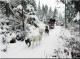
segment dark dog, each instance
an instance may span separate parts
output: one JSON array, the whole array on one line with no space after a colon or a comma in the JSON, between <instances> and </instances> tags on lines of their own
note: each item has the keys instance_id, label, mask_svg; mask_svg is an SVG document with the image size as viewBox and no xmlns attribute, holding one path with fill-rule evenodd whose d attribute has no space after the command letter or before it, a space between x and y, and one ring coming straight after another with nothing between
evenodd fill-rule
<instances>
[{"instance_id":1,"label":"dark dog","mask_svg":"<svg viewBox=\"0 0 80 59\"><path fill-rule=\"evenodd\" d=\"M49 31L48 26L46 26L45 31L45 33L49 34Z\"/></svg>"},{"instance_id":2,"label":"dark dog","mask_svg":"<svg viewBox=\"0 0 80 59\"><path fill-rule=\"evenodd\" d=\"M54 25L56 21L55 19L51 18L48 23L49 24L49 28L52 29L54 29Z\"/></svg>"},{"instance_id":3,"label":"dark dog","mask_svg":"<svg viewBox=\"0 0 80 59\"><path fill-rule=\"evenodd\" d=\"M13 39L9 42L12 43L16 43L16 41L17 40Z\"/></svg>"},{"instance_id":4,"label":"dark dog","mask_svg":"<svg viewBox=\"0 0 80 59\"><path fill-rule=\"evenodd\" d=\"M25 43L30 45L27 46L29 47L31 46L31 41L32 40L29 39L25 40Z\"/></svg>"},{"instance_id":5,"label":"dark dog","mask_svg":"<svg viewBox=\"0 0 80 59\"><path fill-rule=\"evenodd\" d=\"M24 36L21 36L17 35L16 39L19 41L24 41Z\"/></svg>"}]
</instances>

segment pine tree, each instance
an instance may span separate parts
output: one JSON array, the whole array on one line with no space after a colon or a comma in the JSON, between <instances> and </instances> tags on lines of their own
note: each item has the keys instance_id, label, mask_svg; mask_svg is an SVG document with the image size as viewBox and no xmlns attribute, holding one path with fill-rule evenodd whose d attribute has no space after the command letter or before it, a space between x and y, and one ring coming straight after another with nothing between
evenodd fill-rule
<instances>
[{"instance_id":1,"label":"pine tree","mask_svg":"<svg viewBox=\"0 0 80 59\"><path fill-rule=\"evenodd\" d=\"M45 13L45 8L43 4L42 6L42 13L43 17L45 14L44 11Z\"/></svg>"},{"instance_id":2,"label":"pine tree","mask_svg":"<svg viewBox=\"0 0 80 59\"><path fill-rule=\"evenodd\" d=\"M35 0L31 0L30 4L34 7L34 11L37 11L36 6L36 4Z\"/></svg>"},{"instance_id":3,"label":"pine tree","mask_svg":"<svg viewBox=\"0 0 80 59\"><path fill-rule=\"evenodd\" d=\"M50 19L52 15L52 10L50 6L50 9L48 11L48 16L47 14L48 19Z\"/></svg>"},{"instance_id":4,"label":"pine tree","mask_svg":"<svg viewBox=\"0 0 80 59\"><path fill-rule=\"evenodd\" d=\"M53 18L56 19L57 19L58 13L57 9L56 8L54 9Z\"/></svg>"},{"instance_id":5,"label":"pine tree","mask_svg":"<svg viewBox=\"0 0 80 59\"><path fill-rule=\"evenodd\" d=\"M44 11L45 15L47 15L48 11L48 7L49 6L45 5L45 13Z\"/></svg>"},{"instance_id":6,"label":"pine tree","mask_svg":"<svg viewBox=\"0 0 80 59\"><path fill-rule=\"evenodd\" d=\"M41 6L40 5L40 1L39 1L37 10L37 14L35 15L37 15L39 19L41 19L42 13Z\"/></svg>"}]
</instances>

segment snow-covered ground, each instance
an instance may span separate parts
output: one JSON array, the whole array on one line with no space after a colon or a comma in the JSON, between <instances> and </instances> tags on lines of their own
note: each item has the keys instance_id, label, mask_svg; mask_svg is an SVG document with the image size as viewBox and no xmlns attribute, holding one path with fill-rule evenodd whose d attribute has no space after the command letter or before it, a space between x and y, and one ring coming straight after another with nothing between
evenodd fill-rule
<instances>
[{"instance_id":1,"label":"snow-covered ground","mask_svg":"<svg viewBox=\"0 0 80 59\"><path fill-rule=\"evenodd\" d=\"M9 44L7 48L8 50L8 51L4 53L5 52L1 52L0 54L2 59L3 58L53 58L51 57L56 55L56 53L54 53L56 49L57 50L61 50L59 49L63 50L65 47L64 46L65 40L63 40L59 37L62 35L66 35L64 36L68 37L66 36L70 37L70 32L67 30L66 30L63 28L59 26L55 26L55 28L50 30L50 31L49 35L44 33L42 39L41 43L33 48L31 47L28 48L26 44L24 43L26 42L18 42L18 41L14 44ZM60 58L58 57L63 58L71 58L70 54L69 56L68 56L62 52L61 54L59 53L61 55L57 55L56 59L57 57Z\"/></svg>"}]
</instances>

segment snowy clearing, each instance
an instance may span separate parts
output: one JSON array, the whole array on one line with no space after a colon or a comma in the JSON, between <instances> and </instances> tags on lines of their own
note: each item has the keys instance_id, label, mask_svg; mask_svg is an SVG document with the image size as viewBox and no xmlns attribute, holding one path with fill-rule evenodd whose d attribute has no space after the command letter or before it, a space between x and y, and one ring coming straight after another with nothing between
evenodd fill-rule
<instances>
[{"instance_id":1,"label":"snowy clearing","mask_svg":"<svg viewBox=\"0 0 80 59\"><path fill-rule=\"evenodd\" d=\"M56 50L60 49L64 49L66 47L63 46L65 42L64 43L65 40L60 39L60 36L64 34L63 33L67 35L68 35L71 33L67 31L69 30L66 30L63 28L59 26L55 26L55 29L51 29L49 35L48 34L44 34L41 42L40 45L35 46L37 47L31 48L33 47L28 48L26 44L23 42L18 42L14 44L9 44L8 47L8 51L5 53L1 52L1 58L52 58L53 55L57 55L55 54L54 53L56 48ZM63 55L59 57L63 58L68 57L66 58L70 57L69 58L72 56L66 56L65 53L63 57Z\"/></svg>"}]
</instances>

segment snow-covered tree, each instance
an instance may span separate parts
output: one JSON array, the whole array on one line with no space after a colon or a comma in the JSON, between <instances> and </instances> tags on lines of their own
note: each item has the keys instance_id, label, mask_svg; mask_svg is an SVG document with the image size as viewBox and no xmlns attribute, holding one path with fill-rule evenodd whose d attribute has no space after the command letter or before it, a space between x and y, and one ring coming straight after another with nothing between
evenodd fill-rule
<instances>
[{"instance_id":1,"label":"snow-covered tree","mask_svg":"<svg viewBox=\"0 0 80 59\"><path fill-rule=\"evenodd\" d=\"M37 15L40 20L42 15L42 10L40 5L40 1L39 1L37 9L37 11L36 15Z\"/></svg>"},{"instance_id":2,"label":"snow-covered tree","mask_svg":"<svg viewBox=\"0 0 80 59\"><path fill-rule=\"evenodd\" d=\"M45 15L47 15L48 11L48 7L49 6L45 5Z\"/></svg>"},{"instance_id":3,"label":"snow-covered tree","mask_svg":"<svg viewBox=\"0 0 80 59\"><path fill-rule=\"evenodd\" d=\"M44 14L45 11L45 7L46 6L42 5L42 14L44 17L45 13Z\"/></svg>"},{"instance_id":4,"label":"snow-covered tree","mask_svg":"<svg viewBox=\"0 0 80 59\"><path fill-rule=\"evenodd\" d=\"M47 5L43 5L42 7L43 17L45 14L45 17L48 11L48 6Z\"/></svg>"},{"instance_id":5,"label":"snow-covered tree","mask_svg":"<svg viewBox=\"0 0 80 59\"><path fill-rule=\"evenodd\" d=\"M34 14L37 9L36 10L36 5L35 0L21 0L21 5L22 5L24 10L28 13L33 13Z\"/></svg>"},{"instance_id":6,"label":"snow-covered tree","mask_svg":"<svg viewBox=\"0 0 80 59\"><path fill-rule=\"evenodd\" d=\"M57 9L56 8L54 9L53 18L56 19L57 19L58 13Z\"/></svg>"},{"instance_id":7,"label":"snow-covered tree","mask_svg":"<svg viewBox=\"0 0 80 59\"><path fill-rule=\"evenodd\" d=\"M53 12L51 6L50 8L48 8L46 17L47 21L47 23L50 18L52 18L53 14Z\"/></svg>"},{"instance_id":8,"label":"snow-covered tree","mask_svg":"<svg viewBox=\"0 0 80 59\"><path fill-rule=\"evenodd\" d=\"M34 7L34 11L38 10L36 8L36 4L35 0L31 0L30 4Z\"/></svg>"}]
</instances>

